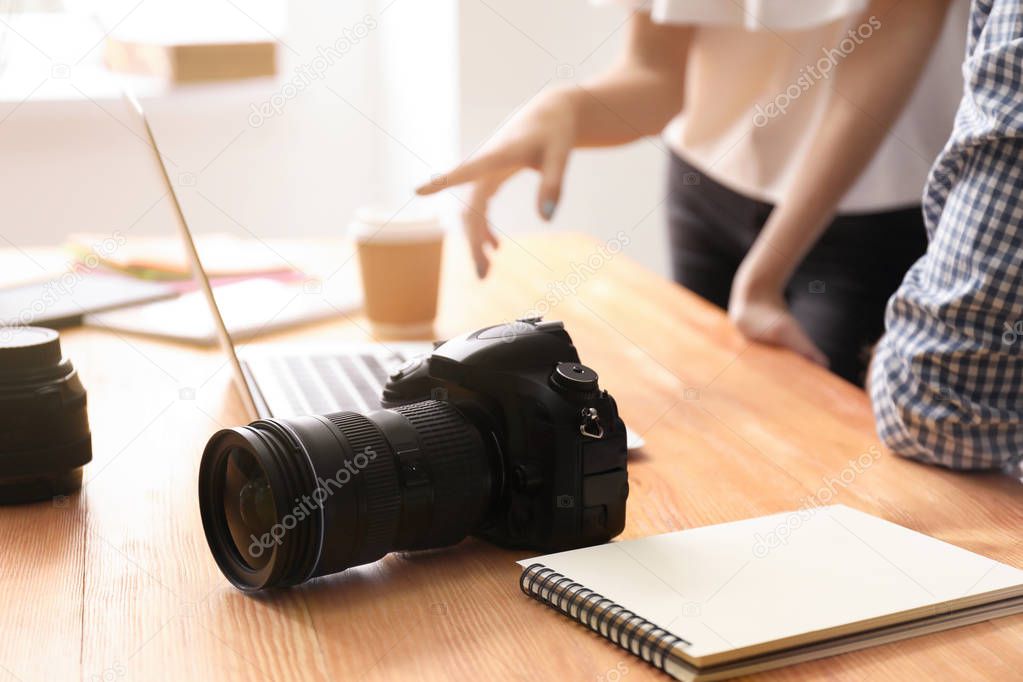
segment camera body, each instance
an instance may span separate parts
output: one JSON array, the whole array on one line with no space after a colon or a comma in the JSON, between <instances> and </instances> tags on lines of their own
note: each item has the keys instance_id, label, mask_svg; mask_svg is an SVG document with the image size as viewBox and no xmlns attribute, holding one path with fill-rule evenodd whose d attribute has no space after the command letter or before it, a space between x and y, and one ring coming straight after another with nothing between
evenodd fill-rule
<instances>
[{"instance_id":1,"label":"camera body","mask_svg":"<svg viewBox=\"0 0 1023 682\"><path fill-rule=\"evenodd\" d=\"M444 342L430 354L411 359L392 374L382 394L382 406L391 409L430 399L450 403L481 431L495 472L490 508L472 534L504 547L556 551L606 542L623 531L628 490L626 432L613 397L599 387L597 373L579 362L579 356L562 323L531 318L489 327ZM407 478L424 475L413 456L398 467L405 486L416 485Z\"/></svg>"}]
</instances>

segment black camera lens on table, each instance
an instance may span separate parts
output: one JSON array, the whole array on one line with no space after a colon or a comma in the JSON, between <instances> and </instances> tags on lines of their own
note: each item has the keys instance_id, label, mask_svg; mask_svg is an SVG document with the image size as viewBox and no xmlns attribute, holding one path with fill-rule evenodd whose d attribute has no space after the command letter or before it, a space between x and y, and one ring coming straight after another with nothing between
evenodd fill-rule
<instances>
[{"instance_id":1,"label":"black camera lens on table","mask_svg":"<svg viewBox=\"0 0 1023 682\"><path fill-rule=\"evenodd\" d=\"M83 466L92 459L91 438L87 416L86 393L70 360L62 355L58 332L46 328L10 326L0 328L0 504L31 502L69 494L81 487Z\"/></svg>"},{"instance_id":2,"label":"black camera lens on table","mask_svg":"<svg viewBox=\"0 0 1023 682\"><path fill-rule=\"evenodd\" d=\"M366 415L350 412L257 421L247 426L217 431L205 448L199 474L200 507L206 538L219 567L233 584L245 590L292 585L376 560L393 551L444 547L473 535L506 547L556 551L606 542L624 529L627 494L626 435L613 398L599 388L597 373L582 364L562 323L526 320L474 332L444 343L431 354L411 360L392 374L381 399L385 409Z\"/></svg>"}]
</instances>

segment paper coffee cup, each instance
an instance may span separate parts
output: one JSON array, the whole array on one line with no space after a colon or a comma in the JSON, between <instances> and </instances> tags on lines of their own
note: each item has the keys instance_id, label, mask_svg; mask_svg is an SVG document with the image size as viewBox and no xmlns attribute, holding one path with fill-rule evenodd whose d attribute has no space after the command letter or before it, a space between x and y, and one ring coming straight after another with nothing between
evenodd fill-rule
<instances>
[{"instance_id":1,"label":"paper coffee cup","mask_svg":"<svg viewBox=\"0 0 1023 682\"><path fill-rule=\"evenodd\" d=\"M368 207L358 210L349 231L355 242L361 269L366 314L377 334L399 338L431 338L437 309L444 230L438 219L432 214L395 214L386 210Z\"/></svg>"}]
</instances>

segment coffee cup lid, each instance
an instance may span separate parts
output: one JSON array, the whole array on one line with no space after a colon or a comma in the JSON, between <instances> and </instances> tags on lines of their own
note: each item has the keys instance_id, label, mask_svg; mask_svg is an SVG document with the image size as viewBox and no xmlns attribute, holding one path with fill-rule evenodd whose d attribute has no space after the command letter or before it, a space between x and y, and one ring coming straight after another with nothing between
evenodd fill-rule
<instances>
[{"instance_id":1,"label":"coffee cup lid","mask_svg":"<svg viewBox=\"0 0 1023 682\"><path fill-rule=\"evenodd\" d=\"M367 206L357 210L349 231L352 238L361 241L387 242L424 241L436 239L444 233L444 229L437 216L431 212L407 209L398 211L377 206Z\"/></svg>"}]
</instances>

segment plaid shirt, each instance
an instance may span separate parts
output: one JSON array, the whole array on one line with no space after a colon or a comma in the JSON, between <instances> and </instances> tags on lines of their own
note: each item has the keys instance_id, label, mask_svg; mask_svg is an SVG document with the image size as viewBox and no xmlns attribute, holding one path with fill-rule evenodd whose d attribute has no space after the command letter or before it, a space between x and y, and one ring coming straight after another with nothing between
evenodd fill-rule
<instances>
[{"instance_id":1,"label":"plaid shirt","mask_svg":"<svg viewBox=\"0 0 1023 682\"><path fill-rule=\"evenodd\" d=\"M985 469L1016 463L1023 455L1023 8L1019 0L974 0L964 72L965 87L951 138L933 166L924 195L924 212L930 243L926 254L912 266L886 309L886 333L876 348L870 379L873 404L880 437L895 452L911 458L958 469Z\"/></svg>"}]
</instances>

